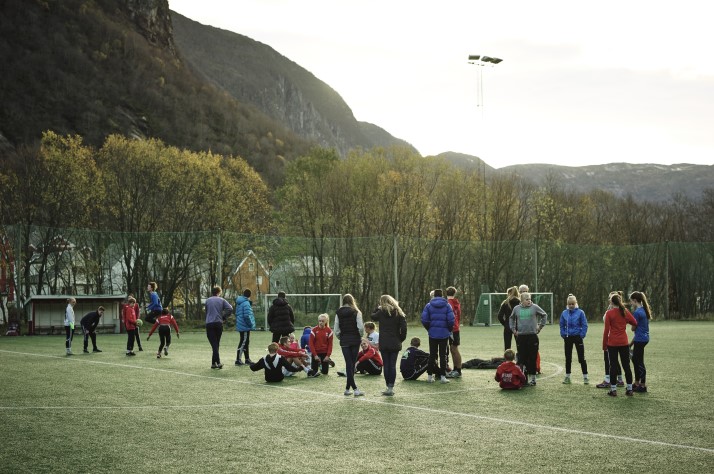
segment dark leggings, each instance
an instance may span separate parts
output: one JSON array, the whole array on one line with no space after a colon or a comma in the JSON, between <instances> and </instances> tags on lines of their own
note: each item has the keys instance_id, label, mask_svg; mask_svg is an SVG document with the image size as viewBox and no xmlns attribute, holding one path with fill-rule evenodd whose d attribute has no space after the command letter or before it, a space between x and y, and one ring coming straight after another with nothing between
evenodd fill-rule
<instances>
[{"instance_id":1,"label":"dark leggings","mask_svg":"<svg viewBox=\"0 0 714 474\"><path fill-rule=\"evenodd\" d=\"M629 347L627 346L608 346L608 351L610 363L610 381L611 385L614 385L617 377L617 368L618 354L620 359L625 376L627 384L632 384L632 372L630 366L629 351Z\"/></svg>"},{"instance_id":2,"label":"dark leggings","mask_svg":"<svg viewBox=\"0 0 714 474\"><path fill-rule=\"evenodd\" d=\"M369 359L361 362L357 363L356 368L355 367L356 372L365 372L371 375L382 375L382 367L377 365L375 361L371 359Z\"/></svg>"},{"instance_id":3,"label":"dark leggings","mask_svg":"<svg viewBox=\"0 0 714 474\"><path fill-rule=\"evenodd\" d=\"M240 360L242 354L246 355L245 356L245 360L248 361L250 360L249 351L250 335L250 331L240 331L240 338L239 345L237 349L237 359L235 360Z\"/></svg>"},{"instance_id":4,"label":"dark leggings","mask_svg":"<svg viewBox=\"0 0 714 474\"><path fill-rule=\"evenodd\" d=\"M327 357L327 353L318 353L317 355L312 357L311 364L311 369L316 372L320 370L322 374L327 375L329 372L329 366L330 368L329 362L325 362L324 359ZM318 359L319 356L319 361Z\"/></svg>"},{"instance_id":5,"label":"dark leggings","mask_svg":"<svg viewBox=\"0 0 714 474\"><path fill-rule=\"evenodd\" d=\"M504 326L503 334L504 344L504 350L510 349L512 344L512 340L513 334L510 328L511 327Z\"/></svg>"},{"instance_id":6,"label":"dark leggings","mask_svg":"<svg viewBox=\"0 0 714 474\"><path fill-rule=\"evenodd\" d=\"M139 349L141 350L142 348L140 336L140 331L138 325L134 331L135 337L135 341ZM132 347L133 349L133 344Z\"/></svg>"},{"instance_id":7,"label":"dark leggings","mask_svg":"<svg viewBox=\"0 0 714 474\"><path fill-rule=\"evenodd\" d=\"M138 328L134 329L127 329L127 351L133 351L135 340L138 340Z\"/></svg>"},{"instance_id":8,"label":"dark leggings","mask_svg":"<svg viewBox=\"0 0 714 474\"><path fill-rule=\"evenodd\" d=\"M445 376L447 363L446 361L449 338L441 339L436 339L429 337L429 365L427 371L429 375L434 374L441 376ZM439 365L437 368L437 356L439 360Z\"/></svg>"},{"instance_id":9,"label":"dark leggings","mask_svg":"<svg viewBox=\"0 0 714 474\"><path fill-rule=\"evenodd\" d=\"M564 340L565 359L566 369L566 374L571 374L572 358L572 350L574 345L577 351L578 361L581 365L582 373L586 376L588 373L587 363L584 354L584 344L582 338L579 336L567 336Z\"/></svg>"},{"instance_id":10,"label":"dark leggings","mask_svg":"<svg viewBox=\"0 0 714 474\"><path fill-rule=\"evenodd\" d=\"M347 378L346 385L346 390L353 389L357 389L354 377L355 370L355 366L357 359L357 355L359 351L359 345L343 346L341 347L346 366L346 374Z\"/></svg>"},{"instance_id":11,"label":"dark leggings","mask_svg":"<svg viewBox=\"0 0 714 474\"><path fill-rule=\"evenodd\" d=\"M66 349L71 349L71 343L73 339L73 336L74 332L70 326L65 326L66 337L66 341L65 343Z\"/></svg>"},{"instance_id":12,"label":"dark leggings","mask_svg":"<svg viewBox=\"0 0 714 474\"><path fill-rule=\"evenodd\" d=\"M96 338L96 334L93 329L85 328L83 325L82 329L83 329L84 336L83 345L85 351L86 349L87 351L90 338L92 343L94 351L95 350L97 350Z\"/></svg>"},{"instance_id":13,"label":"dark leggings","mask_svg":"<svg viewBox=\"0 0 714 474\"><path fill-rule=\"evenodd\" d=\"M381 353L383 360L384 379L387 387L394 387L395 382L396 378L396 366L397 360L400 354L399 352L385 351L381 351Z\"/></svg>"},{"instance_id":14,"label":"dark leggings","mask_svg":"<svg viewBox=\"0 0 714 474\"><path fill-rule=\"evenodd\" d=\"M212 364L215 365L220 364L220 359L219 350L220 342L223 330L223 324L220 322L215 322L206 324L206 329L207 337L212 348Z\"/></svg>"},{"instance_id":15,"label":"dark leggings","mask_svg":"<svg viewBox=\"0 0 714 474\"><path fill-rule=\"evenodd\" d=\"M160 353L165 346L168 349L171 343L171 331L169 325L160 325L158 329L160 340L160 345L158 351Z\"/></svg>"},{"instance_id":16,"label":"dark leggings","mask_svg":"<svg viewBox=\"0 0 714 474\"><path fill-rule=\"evenodd\" d=\"M610 356L608 350L604 350L604 363L605 373L609 375L610 373ZM620 365L617 360L616 358L615 360L615 364L616 376L621 376L621 370Z\"/></svg>"},{"instance_id":17,"label":"dark leggings","mask_svg":"<svg viewBox=\"0 0 714 474\"><path fill-rule=\"evenodd\" d=\"M632 360L634 368L635 374L635 380L639 381L642 385L646 385L646 369L644 361L644 349L648 342L634 342L633 347L633 353Z\"/></svg>"},{"instance_id":18,"label":"dark leggings","mask_svg":"<svg viewBox=\"0 0 714 474\"><path fill-rule=\"evenodd\" d=\"M525 365L528 376L529 375L535 376L537 371L537 359L539 347L539 337L535 334L529 334L521 335L519 334L516 338L519 364Z\"/></svg>"}]
</instances>

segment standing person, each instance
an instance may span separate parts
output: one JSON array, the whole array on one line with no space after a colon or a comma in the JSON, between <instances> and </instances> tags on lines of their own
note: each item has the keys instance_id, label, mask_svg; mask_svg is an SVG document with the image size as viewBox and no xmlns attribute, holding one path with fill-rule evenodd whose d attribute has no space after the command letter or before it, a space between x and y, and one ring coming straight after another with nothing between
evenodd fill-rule
<instances>
[{"instance_id":1,"label":"standing person","mask_svg":"<svg viewBox=\"0 0 714 474\"><path fill-rule=\"evenodd\" d=\"M509 324L512 331L516 338L516 343L519 356L519 363L525 364L530 386L536 386L536 360L539 348L539 340L538 335L547 322L547 315L544 310L532 302L530 293L524 292L520 294L520 304L515 307L509 319Z\"/></svg>"},{"instance_id":2,"label":"standing person","mask_svg":"<svg viewBox=\"0 0 714 474\"><path fill-rule=\"evenodd\" d=\"M158 288L156 282L148 282L147 289L149 296L150 301L146 308L146 314L145 318L147 322L153 324L155 321L161 314L163 308L161 303L157 292Z\"/></svg>"},{"instance_id":3,"label":"standing person","mask_svg":"<svg viewBox=\"0 0 714 474\"><path fill-rule=\"evenodd\" d=\"M400 366L400 372L405 380L415 380L427 370L429 361L429 354L419 349L421 342L418 337L413 337L410 342L410 347L407 348L402 355Z\"/></svg>"},{"instance_id":4,"label":"standing person","mask_svg":"<svg viewBox=\"0 0 714 474\"><path fill-rule=\"evenodd\" d=\"M354 389L354 397L364 396L364 392L358 389L354 377L355 367L361 339L364 332L362 314L358 307L354 297L350 294L345 294L342 299L342 305L336 312L334 327L334 334L340 340L340 344L346 366L346 375L347 379L344 394L346 396L352 395Z\"/></svg>"},{"instance_id":5,"label":"standing person","mask_svg":"<svg viewBox=\"0 0 714 474\"><path fill-rule=\"evenodd\" d=\"M312 357L312 361L311 366L313 373L317 373L319 368L323 375L328 375L330 365L334 367L334 363L331 359L331 355L333 347L333 332L329 325L329 315L323 313L318 316L318 325L312 328L309 339L309 352Z\"/></svg>"},{"instance_id":6,"label":"standing person","mask_svg":"<svg viewBox=\"0 0 714 474\"><path fill-rule=\"evenodd\" d=\"M76 299L72 297L67 299L67 306L65 312L65 317L64 324L66 336L66 340L65 344L66 350L66 355L73 355L71 348L73 337L75 324L75 320L74 307L76 304Z\"/></svg>"},{"instance_id":7,"label":"standing person","mask_svg":"<svg viewBox=\"0 0 714 474\"><path fill-rule=\"evenodd\" d=\"M220 360L219 348L223 330L223 322L227 314L233 311L233 307L224 299L220 296L223 291L219 285L212 288L212 296L207 299L205 304L206 312L206 334L212 349L212 358L211 369L222 369L223 365Z\"/></svg>"},{"instance_id":8,"label":"standing person","mask_svg":"<svg viewBox=\"0 0 714 474\"><path fill-rule=\"evenodd\" d=\"M386 385L386 390L381 393L385 396L393 396L396 377L396 368L397 360L402 349L402 342L406 339L407 333L407 324L404 312L400 307L398 302L391 295L381 295L378 306L371 316L372 320L379 324L381 334L380 335L379 348L383 362L384 377Z\"/></svg>"},{"instance_id":9,"label":"standing person","mask_svg":"<svg viewBox=\"0 0 714 474\"><path fill-rule=\"evenodd\" d=\"M102 316L103 316L105 309L103 306L99 306L97 310L86 314L81 320L80 322L84 336L83 345L83 352L88 354L88 342L91 337L93 347L93 352L103 352L97 347L96 340L96 329Z\"/></svg>"},{"instance_id":10,"label":"standing person","mask_svg":"<svg viewBox=\"0 0 714 474\"><path fill-rule=\"evenodd\" d=\"M649 322L652 318L651 310L646 296L643 292L635 291L630 295L630 299L635 309L633 315L637 323L633 340L630 345L633 346L633 351L632 360L635 371L635 385L633 389L636 392L647 393L646 374L646 369L644 361L644 350L649 341Z\"/></svg>"},{"instance_id":11,"label":"standing person","mask_svg":"<svg viewBox=\"0 0 714 474\"><path fill-rule=\"evenodd\" d=\"M140 307L135 298L133 294L129 294L128 297L129 300L133 300L134 301L133 305L128 302L127 301L127 305L131 306L134 311L135 315L134 322L140 318ZM139 351L144 351L141 344L140 333L140 327L135 324L136 328L134 333L135 339L134 339Z\"/></svg>"},{"instance_id":12,"label":"standing person","mask_svg":"<svg viewBox=\"0 0 714 474\"><path fill-rule=\"evenodd\" d=\"M632 387L632 373L630 366L628 340L626 329L627 324L630 324L634 330L637 326L637 322L633 316L625 307L619 294L613 294L610 299L613 307L605 313L605 322L603 334L603 350L608 350L610 365L610 375L611 385L608 395L613 397L617 396L617 385L612 382L616 376L616 369L613 367L617 364L618 354L625 376L627 385L626 390L626 396L632 396L633 392Z\"/></svg>"},{"instance_id":13,"label":"standing person","mask_svg":"<svg viewBox=\"0 0 714 474\"><path fill-rule=\"evenodd\" d=\"M512 390L517 390L526 384L526 378L519 366L513 362L515 358L515 353L511 348L505 350L504 355L505 361L498 366L495 376L495 380L498 382L501 389Z\"/></svg>"},{"instance_id":14,"label":"standing person","mask_svg":"<svg viewBox=\"0 0 714 474\"><path fill-rule=\"evenodd\" d=\"M457 291L455 287L451 286L446 289L447 301L451 306L454 314L454 324L452 332L449 339L449 347L453 362L453 368L454 370L446 374L447 377L454 378L461 377L462 361L459 349L460 341L460 329L461 307L459 300L455 296Z\"/></svg>"},{"instance_id":15,"label":"standing person","mask_svg":"<svg viewBox=\"0 0 714 474\"><path fill-rule=\"evenodd\" d=\"M603 382L596 385L597 388L605 388L609 389L611 384L610 375L610 358L607 349L603 350L604 372L605 373ZM622 371L619 362L615 360L616 382L617 387L624 387L625 383L622 379ZM618 294L622 300L623 292L621 291L611 291L608 296L608 307L606 311L613 308L611 298L614 294ZM605 321L606 315L604 313L603 318L603 324Z\"/></svg>"},{"instance_id":16,"label":"standing person","mask_svg":"<svg viewBox=\"0 0 714 474\"><path fill-rule=\"evenodd\" d=\"M501 304L497 318L504 328L503 332L504 346L504 350L511 349L512 341L513 334L510 328L509 321L510 316L513 310L520 302L520 294L517 287L514 286L507 289L507 297Z\"/></svg>"},{"instance_id":17,"label":"standing person","mask_svg":"<svg viewBox=\"0 0 714 474\"><path fill-rule=\"evenodd\" d=\"M428 332L429 336L429 350L430 356L428 371L427 382L431 384L434 380L432 374L436 373L440 378L443 384L450 383L446 376L446 354L449 337L454 325L454 314L451 306L443 296L443 289L435 289L434 296L423 309L421 318L422 324ZM439 364L437 368L437 356L439 360Z\"/></svg>"},{"instance_id":18,"label":"standing person","mask_svg":"<svg viewBox=\"0 0 714 474\"><path fill-rule=\"evenodd\" d=\"M122 309L122 315L127 335L126 356L134 356L136 355L133 350L138 331L138 327L136 323L137 317L134 307L136 300L131 296L129 296L127 302Z\"/></svg>"},{"instance_id":19,"label":"standing person","mask_svg":"<svg viewBox=\"0 0 714 474\"><path fill-rule=\"evenodd\" d=\"M567 307L561 314L559 323L560 327L560 334L564 341L566 372L563 384L571 384L572 350L574 345L576 349L579 363L580 363L584 381L583 384L589 384L587 364L584 353L584 343L583 341L587 334L588 326L586 315L578 306L576 296L569 294L566 301Z\"/></svg>"},{"instance_id":20,"label":"standing person","mask_svg":"<svg viewBox=\"0 0 714 474\"><path fill-rule=\"evenodd\" d=\"M245 353L245 364L252 364L249 353L250 332L256 328L254 315L250 298L252 293L251 290L246 288L241 296L236 298L235 314L236 322L236 329L240 334L240 339L237 351L237 356L235 361L235 365L242 365L241 356Z\"/></svg>"},{"instance_id":21,"label":"standing person","mask_svg":"<svg viewBox=\"0 0 714 474\"><path fill-rule=\"evenodd\" d=\"M272 342L278 342L282 336L287 336L294 332L294 321L295 319L292 307L288 303L285 292L280 291L276 299L274 299L268 313L268 327L272 334Z\"/></svg>"},{"instance_id":22,"label":"standing person","mask_svg":"<svg viewBox=\"0 0 714 474\"><path fill-rule=\"evenodd\" d=\"M177 338L180 338L179 329L175 318L170 314L168 309L164 308L161 315L156 320L149 333L147 340L147 342L158 326L159 331L160 343L156 357L161 358L162 349L165 356L168 356L168 349L171 343L171 327L173 327L176 332Z\"/></svg>"}]
</instances>

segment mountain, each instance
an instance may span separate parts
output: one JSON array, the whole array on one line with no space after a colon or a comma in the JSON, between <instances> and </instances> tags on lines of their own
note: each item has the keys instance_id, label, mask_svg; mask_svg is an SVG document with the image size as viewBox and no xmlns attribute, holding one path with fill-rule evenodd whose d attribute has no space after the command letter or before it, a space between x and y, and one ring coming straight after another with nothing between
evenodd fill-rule
<instances>
[{"instance_id":1,"label":"mountain","mask_svg":"<svg viewBox=\"0 0 714 474\"><path fill-rule=\"evenodd\" d=\"M344 156L350 150L356 148L369 149L376 146L387 147L397 145L416 151L409 143L394 137L376 125L356 120L351 109L335 90L299 65L280 54L271 47L240 34L201 24L175 12L171 12L175 42L183 58L198 73L243 103L252 105L305 139L315 142L324 147L335 148Z\"/></svg>"}]
</instances>

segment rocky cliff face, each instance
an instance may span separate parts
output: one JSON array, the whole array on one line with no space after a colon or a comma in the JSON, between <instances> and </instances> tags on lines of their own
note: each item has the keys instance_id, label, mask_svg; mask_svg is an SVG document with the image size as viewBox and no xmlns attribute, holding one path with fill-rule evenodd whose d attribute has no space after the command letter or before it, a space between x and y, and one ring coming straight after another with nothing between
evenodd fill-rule
<instances>
[{"instance_id":1,"label":"rocky cliff face","mask_svg":"<svg viewBox=\"0 0 714 474\"><path fill-rule=\"evenodd\" d=\"M135 24L143 36L152 44L163 48L169 51L175 57L177 57L176 49L173 36L173 30L169 8L168 0L123 0L126 9L130 16L130 18Z\"/></svg>"}]
</instances>

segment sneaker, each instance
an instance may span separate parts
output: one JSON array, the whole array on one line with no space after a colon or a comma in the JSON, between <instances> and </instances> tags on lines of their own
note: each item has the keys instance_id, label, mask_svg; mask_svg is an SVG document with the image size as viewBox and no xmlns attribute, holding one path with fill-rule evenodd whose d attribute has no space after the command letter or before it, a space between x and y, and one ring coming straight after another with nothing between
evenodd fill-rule
<instances>
[{"instance_id":1,"label":"sneaker","mask_svg":"<svg viewBox=\"0 0 714 474\"><path fill-rule=\"evenodd\" d=\"M445 376L442 376L440 380L440 383L445 384L446 384L450 383L450 379L449 381Z\"/></svg>"},{"instance_id":2,"label":"sneaker","mask_svg":"<svg viewBox=\"0 0 714 474\"><path fill-rule=\"evenodd\" d=\"M647 387L640 385L632 389L636 392L641 393L646 393L647 391Z\"/></svg>"},{"instance_id":3,"label":"sneaker","mask_svg":"<svg viewBox=\"0 0 714 474\"><path fill-rule=\"evenodd\" d=\"M346 373L341 371L339 371L338 370L337 375L341 377L346 377Z\"/></svg>"},{"instance_id":4,"label":"sneaker","mask_svg":"<svg viewBox=\"0 0 714 474\"><path fill-rule=\"evenodd\" d=\"M603 381L603 382L596 385L596 388L610 388L610 383L606 381Z\"/></svg>"},{"instance_id":5,"label":"sneaker","mask_svg":"<svg viewBox=\"0 0 714 474\"><path fill-rule=\"evenodd\" d=\"M394 394L393 389L389 387L386 387L388 388L384 391L382 391L382 395L385 396L393 396Z\"/></svg>"},{"instance_id":6,"label":"sneaker","mask_svg":"<svg viewBox=\"0 0 714 474\"><path fill-rule=\"evenodd\" d=\"M588 378L584 378L583 382L585 385L589 385L589 380Z\"/></svg>"},{"instance_id":7,"label":"sneaker","mask_svg":"<svg viewBox=\"0 0 714 474\"><path fill-rule=\"evenodd\" d=\"M308 372L307 376L311 378L316 378L320 376L322 374L318 371L312 371Z\"/></svg>"},{"instance_id":8,"label":"sneaker","mask_svg":"<svg viewBox=\"0 0 714 474\"><path fill-rule=\"evenodd\" d=\"M344 395L346 396L350 396L352 395L352 391L349 389L348 389L344 391Z\"/></svg>"},{"instance_id":9,"label":"sneaker","mask_svg":"<svg viewBox=\"0 0 714 474\"><path fill-rule=\"evenodd\" d=\"M617 387L624 387L625 385L625 384L622 380L618 380L616 384Z\"/></svg>"},{"instance_id":10,"label":"sneaker","mask_svg":"<svg viewBox=\"0 0 714 474\"><path fill-rule=\"evenodd\" d=\"M236 360L235 363L236 366L240 366L245 365L243 364L245 363L240 360Z\"/></svg>"},{"instance_id":11,"label":"sneaker","mask_svg":"<svg viewBox=\"0 0 714 474\"><path fill-rule=\"evenodd\" d=\"M72 351L71 350L67 350L66 353L67 357L68 356L74 355Z\"/></svg>"},{"instance_id":12,"label":"sneaker","mask_svg":"<svg viewBox=\"0 0 714 474\"><path fill-rule=\"evenodd\" d=\"M136 355L135 353L131 352L126 352L126 356L132 356Z\"/></svg>"},{"instance_id":13,"label":"sneaker","mask_svg":"<svg viewBox=\"0 0 714 474\"><path fill-rule=\"evenodd\" d=\"M427 383L433 383L434 381L433 377L432 375L428 375L427 378Z\"/></svg>"},{"instance_id":14,"label":"sneaker","mask_svg":"<svg viewBox=\"0 0 714 474\"><path fill-rule=\"evenodd\" d=\"M633 396L633 390L626 390L626 396L631 396L629 397Z\"/></svg>"},{"instance_id":15,"label":"sneaker","mask_svg":"<svg viewBox=\"0 0 714 474\"><path fill-rule=\"evenodd\" d=\"M607 395L613 397L617 397L617 391L615 390L609 390L607 393Z\"/></svg>"},{"instance_id":16,"label":"sneaker","mask_svg":"<svg viewBox=\"0 0 714 474\"><path fill-rule=\"evenodd\" d=\"M451 372L452 378L458 378L462 377L462 376L461 372L455 370Z\"/></svg>"},{"instance_id":17,"label":"sneaker","mask_svg":"<svg viewBox=\"0 0 714 474\"><path fill-rule=\"evenodd\" d=\"M168 349L166 346L164 349L164 355L167 356L168 356Z\"/></svg>"},{"instance_id":18,"label":"sneaker","mask_svg":"<svg viewBox=\"0 0 714 474\"><path fill-rule=\"evenodd\" d=\"M156 358L159 359L161 358L161 353L159 353L161 352L157 353Z\"/></svg>"},{"instance_id":19,"label":"sneaker","mask_svg":"<svg viewBox=\"0 0 714 474\"><path fill-rule=\"evenodd\" d=\"M85 350L84 348L83 353L89 353L89 352L86 348Z\"/></svg>"},{"instance_id":20,"label":"sneaker","mask_svg":"<svg viewBox=\"0 0 714 474\"><path fill-rule=\"evenodd\" d=\"M530 386L536 386L536 380L531 380L529 383Z\"/></svg>"},{"instance_id":21,"label":"sneaker","mask_svg":"<svg viewBox=\"0 0 714 474\"><path fill-rule=\"evenodd\" d=\"M138 349L140 352L143 351L143 348L140 346Z\"/></svg>"},{"instance_id":22,"label":"sneaker","mask_svg":"<svg viewBox=\"0 0 714 474\"><path fill-rule=\"evenodd\" d=\"M570 377L566 376L563 381L562 383L565 384L571 384L572 382Z\"/></svg>"},{"instance_id":23,"label":"sneaker","mask_svg":"<svg viewBox=\"0 0 714 474\"><path fill-rule=\"evenodd\" d=\"M359 389L355 389L354 392L354 397L357 397L364 396L364 392L360 391Z\"/></svg>"},{"instance_id":24,"label":"sneaker","mask_svg":"<svg viewBox=\"0 0 714 474\"><path fill-rule=\"evenodd\" d=\"M222 369L223 365L222 363L217 363L219 364L212 364L211 369Z\"/></svg>"},{"instance_id":25,"label":"sneaker","mask_svg":"<svg viewBox=\"0 0 714 474\"><path fill-rule=\"evenodd\" d=\"M334 361L330 359L328 362L329 366L331 367L335 367L335 365Z\"/></svg>"},{"instance_id":26,"label":"sneaker","mask_svg":"<svg viewBox=\"0 0 714 474\"><path fill-rule=\"evenodd\" d=\"M99 353L103 352L103 351L97 348L96 348L91 352Z\"/></svg>"}]
</instances>

